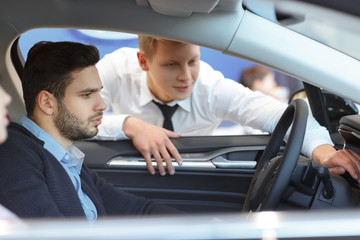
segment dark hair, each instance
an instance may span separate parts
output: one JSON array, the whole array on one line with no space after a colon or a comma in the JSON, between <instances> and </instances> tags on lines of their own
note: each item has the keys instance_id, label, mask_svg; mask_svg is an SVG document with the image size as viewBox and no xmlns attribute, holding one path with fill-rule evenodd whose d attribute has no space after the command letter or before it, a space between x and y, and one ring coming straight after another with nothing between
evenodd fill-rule
<instances>
[{"instance_id":1,"label":"dark hair","mask_svg":"<svg viewBox=\"0 0 360 240\"><path fill-rule=\"evenodd\" d=\"M240 83L249 88L252 89L254 82L258 79L262 80L264 77L270 73L271 73L270 70L262 66L253 66L255 67L251 67L243 71L240 78Z\"/></svg>"},{"instance_id":2,"label":"dark hair","mask_svg":"<svg viewBox=\"0 0 360 240\"><path fill-rule=\"evenodd\" d=\"M76 70L80 70L87 67L95 65L99 60L99 52L97 48L93 46L74 42L55 42L43 41L35 44L29 51L25 65L21 81L22 81L23 94L27 115L32 116L36 102L36 98L40 91L45 90L53 94L58 102L62 102L65 92L66 87L73 81L72 72Z\"/></svg>"}]
</instances>

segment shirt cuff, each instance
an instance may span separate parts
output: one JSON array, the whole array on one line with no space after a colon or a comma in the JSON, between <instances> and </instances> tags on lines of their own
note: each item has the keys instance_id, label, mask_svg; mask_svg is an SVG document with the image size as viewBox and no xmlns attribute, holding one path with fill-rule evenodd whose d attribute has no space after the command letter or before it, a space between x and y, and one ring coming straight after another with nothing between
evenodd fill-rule
<instances>
[{"instance_id":1,"label":"shirt cuff","mask_svg":"<svg viewBox=\"0 0 360 240\"><path fill-rule=\"evenodd\" d=\"M104 115L102 122L103 123L98 126L99 131L98 134L92 139L101 140L110 140L114 141L119 140L128 139L128 138L124 133L122 130L122 127L125 119L132 115L122 114L120 115Z\"/></svg>"}]
</instances>

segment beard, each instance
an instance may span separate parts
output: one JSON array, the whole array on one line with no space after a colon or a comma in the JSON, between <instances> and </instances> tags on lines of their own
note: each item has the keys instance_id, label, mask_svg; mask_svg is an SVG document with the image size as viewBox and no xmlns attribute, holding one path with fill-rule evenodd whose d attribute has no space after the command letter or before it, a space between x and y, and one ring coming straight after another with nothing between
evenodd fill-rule
<instances>
[{"instance_id":1,"label":"beard","mask_svg":"<svg viewBox=\"0 0 360 240\"><path fill-rule=\"evenodd\" d=\"M103 112L98 112L91 116L85 121L81 119L77 116L68 110L63 103L59 103L58 108L58 114L55 120L55 125L58 129L62 136L70 140L74 141L89 138L96 136L99 130L98 130L97 126L90 126L91 121L98 117L103 115Z\"/></svg>"}]
</instances>

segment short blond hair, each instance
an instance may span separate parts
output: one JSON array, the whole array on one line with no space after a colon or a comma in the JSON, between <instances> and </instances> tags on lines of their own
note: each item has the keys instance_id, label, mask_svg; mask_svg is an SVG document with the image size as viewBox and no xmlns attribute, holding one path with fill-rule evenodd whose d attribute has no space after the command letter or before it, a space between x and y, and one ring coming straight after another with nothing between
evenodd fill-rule
<instances>
[{"instance_id":1,"label":"short blond hair","mask_svg":"<svg viewBox=\"0 0 360 240\"><path fill-rule=\"evenodd\" d=\"M153 56L156 51L158 41L159 42L166 42L174 44L184 44L184 43L176 41L166 39L155 37L148 36L144 35L138 35L138 44L140 51L141 51L150 59L152 59Z\"/></svg>"}]
</instances>

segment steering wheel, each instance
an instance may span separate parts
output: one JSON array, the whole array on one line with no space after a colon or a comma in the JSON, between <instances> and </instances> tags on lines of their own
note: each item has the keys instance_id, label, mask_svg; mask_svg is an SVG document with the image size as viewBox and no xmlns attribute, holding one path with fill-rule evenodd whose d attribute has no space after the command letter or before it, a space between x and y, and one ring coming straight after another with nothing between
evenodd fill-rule
<instances>
[{"instance_id":1,"label":"steering wheel","mask_svg":"<svg viewBox=\"0 0 360 240\"><path fill-rule=\"evenodd\" d=\"M307 105L302 99L296 99L290 103L284 112L276 126L262 155L259 161L248 191L243 208L243 212L269 210L273 210L280 200L282 195L290 181L291 176L296 166L298 158L300 154L305 133L308 111ZM292 127L283 154L279 156L277 156L287 131L292 123Z\"/></svg>"}]
</instances>

